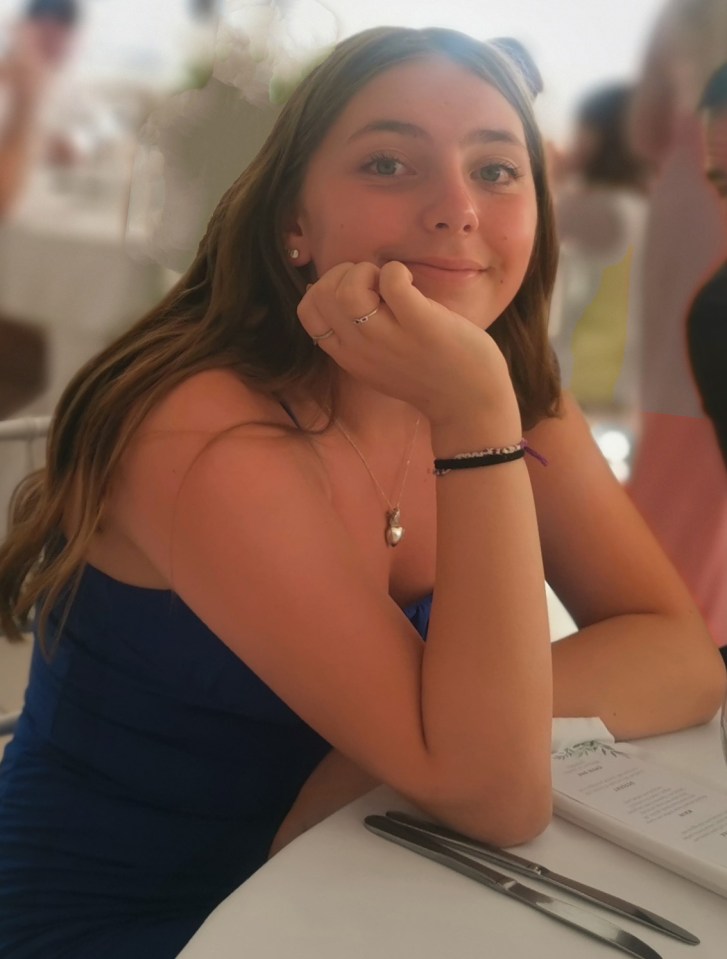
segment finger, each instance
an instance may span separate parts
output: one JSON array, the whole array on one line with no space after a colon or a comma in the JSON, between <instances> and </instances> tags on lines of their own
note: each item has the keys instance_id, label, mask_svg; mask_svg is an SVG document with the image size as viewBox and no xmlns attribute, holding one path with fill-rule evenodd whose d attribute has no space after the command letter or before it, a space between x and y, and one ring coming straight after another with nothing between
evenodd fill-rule
<instances>
[{"instance_id":1,"label":"finger","mask_svg":"<svg viewBox=\"0 0 727 959\"><path fill-rule=\"evenodd\" d=\"M327 336L328 332L334 328L328 318L323 315L311 286L298 304L297 313L305 332L317 343L321 345L335 338L335 335ZM325 340L320 338L326 336Z\"/></svg>"},{"instance_id":2,"label":"finger","mask_svg":"<svg viewBox=\"0 0 727 959\"><path fill-rule=\"evenodd\" d=\"M325 273L314 283L307 286L304 300L315 303L316 307L325 320L327 328L335 324L340 325L341 321L347 318L337 305L336 296L336 291L341 280L355 265L350 262L342 262L333 267Z\"/></svg>"},{"instance_id":3,"label":"finger","mask_svg":"<svg viewBox=\"0 0 727 959\"><path fill-rule=\"evenodd\" d=\"M362 262L356 264L340 277L335 293L336 301L343 314L351 320L355 318L370 314L380 306L380 298L378 291L379 268L370 262Z\"/></svg>"},{"instance_id":4,"label":"finger","mask_svg":"<svg viewBox=\"0 0 727 959\"><path fill-rule=\"evenodd\" d=\"M331 315L330 303L334 302L335 290L342 276L354 266L349 262L343 262L332 268L314 283L306 285L306 291L298 305L297 312L302 325L310 337L321 336L334 326L335 317Z\"/></svg>"},{"instance_id":5,"label":"finger","mask_svg":"<svg viewBox=\"0 0 727 959\"><path fill-rule=\"evenodd\" d=\"M382 299L389 308L396 319L404 323L422 316L423 311L427 313L431 311L432 301L419 291L413 284L413 274L405 265L397 261L390 261L381 268L379 278L379 292Z\"/></svg>"}]
</instances>

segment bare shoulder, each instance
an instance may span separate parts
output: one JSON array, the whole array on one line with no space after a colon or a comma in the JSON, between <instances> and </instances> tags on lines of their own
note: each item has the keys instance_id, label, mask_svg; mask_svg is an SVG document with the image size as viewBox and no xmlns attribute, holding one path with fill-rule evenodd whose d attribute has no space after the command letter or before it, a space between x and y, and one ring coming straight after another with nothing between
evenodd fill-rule
<instances>
[{"instance_id":1,"label":"bare shoulder","mask_svg":"<svg viewBox=\"0 0 727 959\"><path fill-rule=\"evenodd\" d=\"M223 369L212 369L194 375L171 390L148 414L138 432L139 437L147 437L159 431L190 432L216 432L247 423L268 423L273 426L290 424L290 419L281 405L269 396L252 389L231 371Z\"/></svg>"},{"instance_id":2,"label":"bare shoulder","mask_svg":"<svg viewBox=\"0 0 727 959\"><path fill-rule=\"evenodd\" d=\"M326 494L325 472L306 435L295 429L289 415L276 399L257 392L226 370L211 370L196 375L177 386L150 411L130 439L115 476L107 510L105 534L119 555L120 544L125 542L155 569L164 583L170 582L169 555L173 531L178 524L180 508L206 513L212 502L227 503L236 514L268 507L270 491L285 482L285 496L300 495L304 500L306 489ZM261 483L265 483L266 495L262 496Z\"/></svg>"}]
</instances>

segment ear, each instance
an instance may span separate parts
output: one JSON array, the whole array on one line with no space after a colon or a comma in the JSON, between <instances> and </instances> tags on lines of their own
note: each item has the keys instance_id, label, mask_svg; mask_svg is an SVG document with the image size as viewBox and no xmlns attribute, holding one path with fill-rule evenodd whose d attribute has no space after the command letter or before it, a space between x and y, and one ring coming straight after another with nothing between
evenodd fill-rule
<instances>
[{"instance_id":1,"label":"ear","mask_svg":"<svg viewBox=\"0 0 727 959\"><path fill-rule=\"evenodd\" d=\"M295 266L298 267L309 265L312 261L310 249L304 229L298 221L293 220L287 226L286 232L284 234L284 246L287 254Z\"/></svg>"}]
</instances>

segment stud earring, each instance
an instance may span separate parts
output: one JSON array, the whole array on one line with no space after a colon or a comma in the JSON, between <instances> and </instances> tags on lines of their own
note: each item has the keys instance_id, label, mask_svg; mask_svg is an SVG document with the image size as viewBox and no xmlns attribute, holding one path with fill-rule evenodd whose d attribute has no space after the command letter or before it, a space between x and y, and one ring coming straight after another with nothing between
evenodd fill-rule
<instances>
[{"instance_id":1,"label":"stud earring","mask_svg":"<svg viewBox=\"0 0 727 959\"><path fill-rule=\"evenodd\" d=\"M287 255L288 253L289 258L295 260L300 256L300 252L297 248L286 249Z\"/></svg>"}]
</instances>

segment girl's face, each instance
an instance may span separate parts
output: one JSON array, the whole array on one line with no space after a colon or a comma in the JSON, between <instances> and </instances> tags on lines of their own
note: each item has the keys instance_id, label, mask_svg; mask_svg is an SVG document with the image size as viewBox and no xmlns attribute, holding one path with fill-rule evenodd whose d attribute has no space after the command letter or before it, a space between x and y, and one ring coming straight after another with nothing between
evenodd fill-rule
<instances>
[{"instance_id":1,"label":"girl's face","mask_svg":"<svg viewBox=\"0 0 727 959\"><path fill-rule=\"evenodd\" d=\"M353 97L309 162L292 230L285 243L300 250L296 266L312 262L318 277L338 263L368 261L380 266L391 260L402 261L412 272L417 289L484 328L490 325L515 297L528 267L538 219L535 190L522 123L516 111L494 87L446 58L434 57L398 65L377 76Z\"/></svg>"}]
</instances>

